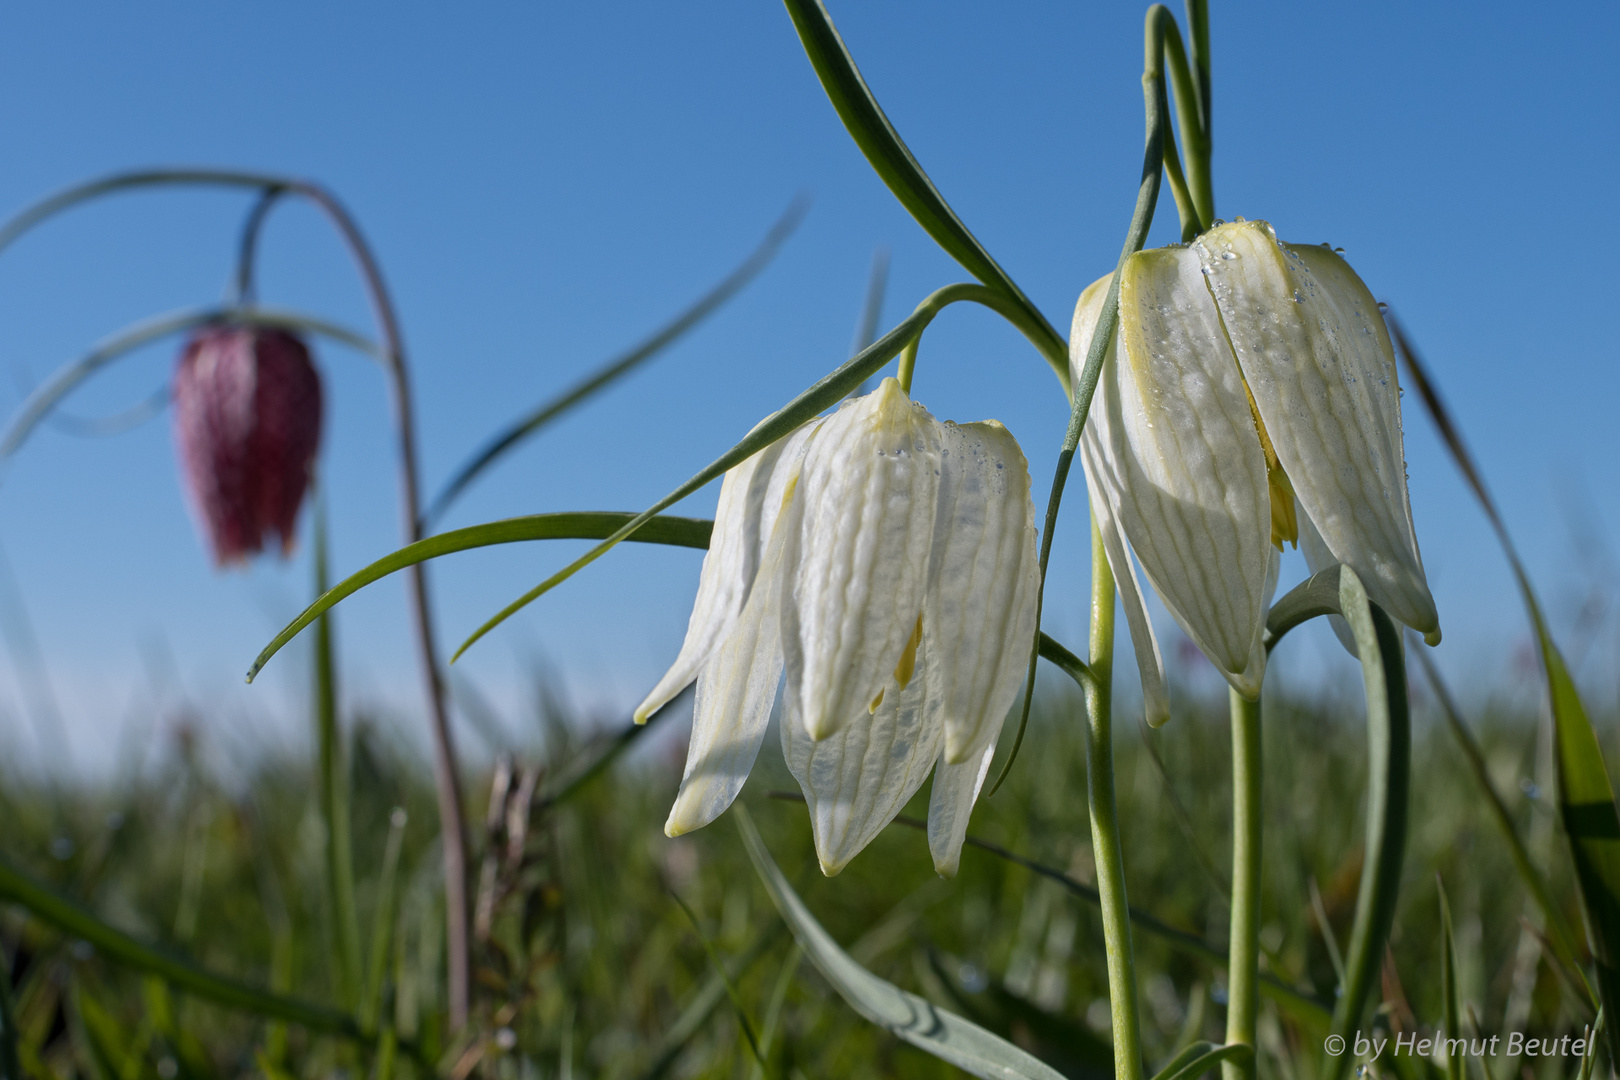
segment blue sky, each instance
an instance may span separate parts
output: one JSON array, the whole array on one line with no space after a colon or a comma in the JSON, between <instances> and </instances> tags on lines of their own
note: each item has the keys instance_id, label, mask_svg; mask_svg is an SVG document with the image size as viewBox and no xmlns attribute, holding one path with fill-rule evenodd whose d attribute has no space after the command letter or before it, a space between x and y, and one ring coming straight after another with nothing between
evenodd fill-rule
<instances>
[{"instance_id":1,"label":"blue sky","mask_svg":"<svg viewBox=\"0 0 1620 1080\"><path fill-rule=\"evenodd\" d=\"M779 5L739 1L690 5L47 5L7 11L0 40L0 214L85 177L144 164L215 164L308 175L336 190L374 241L401 310L417 388L425 481L431 492L496 428L658 327L740 259L798 191L815 197L807 220L763 279L655 364L533 441L469 491L445 525L555 509L639 509L675 486L847 353L874 246L892 253L887 325L936 287L964 277L890 198L838 124ZM1388 1L1349 6L1274 2L1212 5L1217 212L1271 220L1285 239L1335 244L1421 342L1566 633L1582 596L1617 587L1620 348L1609 330L1620 272L1596 229L1620 163L1620 98L1603 74L1620 40L1620 10L1610 4L1442 6ZM302 730L297 649L248 689L240 675L261 644L309 598L307 559L215 575L186 517L166 417L114 438L85 439L46 427L15 457L0 484L0 543L21 587L77 761L94 763L190 702L232 746ZM831 11L889 116L964 220L1060 329L1080 289L1112 266L1127 224L1141 152L1141 11L1136 4L1020 4L991 16L981 4L842 2ZM188 190L112 197L46 225L0 257L0 410L94 341L147 314L215 301L225 288L244 196ZM586 714L611 720L646 688L677 650L699 563L691 552L619 551L490 637L456 667L497 701L516 705L543 662ZM1486 527L1414 404L1406 414L1412 505L1447 636L1438 657L1473 689L1513 687L1524 620ZM1053 377L1019 335L984 311L951 310L925 339L915 394L943 419L1000 418L1023 442L1044 493L1067 413ZM340 573L387 553L399 540L385 384L366 360L321 345L329 408L323 462ZM367 305L341 249L312 210L287 204L270 221L261 273L262 297L369 328ZM347 701L417 708L402 588L391 581L343 605L339 624ZM578 550L551 543L460 556L434 568L442 639L449 645ZM128 357L67 402L74 415L108 414L147 396L169 376L177 341ZM1060 529L1047 612L1057 633L1079 637L1087 544L1078 496ZM2 744L33 752L10 655L0 669ZM1304 681L1345 673L1326 634L1311 635L1282 672ZM1612 694L1617 637L1605 622L1583 670L1605 696ZM1176 215L1166 193L1152 242L1174 240ZM713 490L680 507L707 516Z\"/></svg>"}]
</instances>

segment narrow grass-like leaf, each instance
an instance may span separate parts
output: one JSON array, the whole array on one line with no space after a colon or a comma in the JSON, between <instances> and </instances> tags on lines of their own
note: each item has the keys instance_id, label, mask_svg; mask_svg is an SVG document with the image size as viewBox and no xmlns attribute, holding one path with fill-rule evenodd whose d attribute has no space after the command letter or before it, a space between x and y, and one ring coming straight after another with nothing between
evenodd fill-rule
<instances>
[{"instance_id":1,"label":"narrow grass-like leaf","mask_svg":"<svg viewBox=\"0 0 1620 1080\"><path fill-rule=\"evenodd\" d=\"M1586 982L1586 974L1574 956L1572 949L1573 936L1561 908L1553 898L1544 875L1535 866L1506 804L1490 778L1481 748L1464 721L1458 705L1426 650L1416 649L1415 654L1474 780L1508 846L1522 883L1542 914L1545 933L1555 958ZM1583 991L1595 1009L1598 1004L1596 990L1588 982Z\"/></svg>"},{"instance_id":2,"label":"narrow grass-like leaf","mask_svg":"<svg viewBox=\"0 0 1620 1080\"><path fill-rule=\"evenodd\" d=\"M1352 569L1340 567L1340 611L1354 633L1362 666L1368 731L1369 768L1363 868L1346 960L1347 982L1334 1012L1333 1033L1348 1038L1357 1030L1370 993L1379 978L1396 906L1405 851L1409 794L1411 733L1401 635L1389 616L1368 600L1365 589ZM1325 1063L1325 1075L1331 1080L1343 1076L1351 1057L1341 1054Z\"/></svg>"},{"instance_id":3,"label":"narrow grass-like leaf","mask_svg":"<svg viewBox=\"0 0 1620 1080\"><path fill-rule=\"evenodd\" d=\"M283 1019L311 1030L363 1041L364 1037L352 1016L335 1009L271 993L229 977L210 972L185 959L139 941L105 923L80 906L0 858L0 897L23 906L34 916L64 932L85 941L112 960L157 977L185 991L218 1004L262 1016Z\"/></svg>"},{"instance_id":4,"label":"narrow grass-like leaf","mask_svg":"<svg viewBox=\"0 0 1620 1080\"><path fill-rule=\"evenodd\" d=\"M617 356L565 391L542 404L500 432L460 468L430 504L423 516L423 529L442 516L449 505L474 479L501 457L560 416L667 349L745 287L770 263L786 240L800 224L808 208L809 198L802 194L791 203L753 252L735 269L676 318L624 354Z\"/></svg>"},{"instance_id":5,"label":"narrow grass-like leaf","mask_svg":"<svg viewBox=\"0 0 1620 1080\"><path fill-rule=\"evenodd\" d=\"M1443 1036L1448 1039L1460 1038L1462 1034L1460 996L1457 981L1457 964L1454 933L1450 910L1443 882L1437 873L1436 881L1440 913L1441 935L1441 988L1443 1012ZM1448 1048L1446 1055L1446 1080L1465 1080L1465 1059L1463 1054L1451 1053Z\"/></svg>"},{"instance_id":6,"label":"narrow grass-like leaf","mask_svg":"<svg viewBox=\"0 0 1620 1080\"><path fill-rule=\"evenodd\" d=\"M687 1045L707 1021L727 994L726 979L720 971L712 970L689 1000L658 1046L651 1063L639 1076L639 1080L657 1080L668 1072ZM732 980L742 978L776 941L785 924L777 923L756 938L726 973Z\"/></svg>"},{"instance_id":7,"label":"narrow grass-like leaf","mask_svg":"<svg viewBox=\"0 0 1620 1080\"><path fill-rule=\"evenodd\" d=\"M355 897L349 786L345 752L339 724L332 619L330 612L317 619L313 645L313 706L316 734L319 805L325 827L326 885L337 945L331 958L335 984L347 1010L356 1011L361 999L361 947ZM312 514L314 590L317 599L328 590L328 551L325 499L317 490Z\"/></svg>"},{"instance_id":8,"label":"narrow grass-like leaf","mask_svg":"<svg viewBox=\"0 0 1620 1080\"><path fill-rule=\"evenodd\" d=\"M937 243L975 278L1025 309L1030 319L1044 327L1041 350L1067 390L1069 383L1066 342L959 219L921 167L883 111L861 75L821 0L784 0L812 67L848 132L889 190Z\"/></svg>"},{"instance_id":9,"label":"narrow grass-like leaf","mask_svg":"<svg viewBox=\"0 0 1620 1080\"><path fill-rule=\"evenodd\" d=\"M16 1015L12 998L13 981L9 962L4 950L0 950L0 1080L23 1080L23 1074L19 1059Z\"/></svg>"},{"instance_id":10,"label":"narrow grass-like leaf","mask_svg":"<svg viewBox=\"0 0 1620 1080\"><path fill-rule=\"evenodd\" d=\"M398 904L398 870L405 828L408 821L407 812L401 807L395 807L390 814L390 826L378 879L376 909L373 915L373 929L367 978L359 1012L359 1019L363 1030L372 1031L376 1029L384 997L384 977L395 942Z\"/></svg>"},{"instance_id":11,"label":"narrow grass-like leaf","mask_svg":"<svg viewBox=\"0 0 1620 1080\"><path fill-rule=\"evenodd\" d=\"M1225 965L1227 957L1225 950L1190 931L1174 926L1148 911L1131 906L1128 913L1133 927L1158 938L1173 948L1202 959L1217 967ZM1290 1017L1314 1029L1326 1030L1331 1020L1331 1006L1288 984L1268 972L1261 972L1260 991L1280 1006ZM1100 907L1101 897L1094 887L1069 875L1065 871L1019 854L997 844L969 835L964 840L965 847L976 848L998 858L1024 868L1055 883L1092 906ZM893 820L894 824L926 832L927 822L901 813ZM800 792L769 792L770 797L787 801L804 802ZM1046 639L1050 646L1063 647Z\"/></svg>"},{"instance_id":12,"label":"narrow grass-like leaf","mask_svg":"<svg viewBox=\"0 0 1620 1080\"><path fill-rule=\"evenodd\" d=\"M440 556L492 545L516 542L559 539L600 539L625 533L627 523L634 523L635 533L621 539L706 549L712 524L711 520L604 512L585 512L532 515L473 526L427 537L387 555L338 583L315 601L267 645L250 668L247 677L249 683L276 652L323 613L354 592L397 571Z\"/></svg>"},{"instance_id":13,"label":"narrow grass-like leaf","mask_svg":"<svg viewBox=\"0 0 1620 1080\"><path fill-rule=\"evenodd\" d=\"M709 936L705 934L696 914L677 892L669 893L686 916L704 949L713 971L721 979L755 1063L763 1068L764 1060L741 994Z\"/></svg>"},{"instance_id":14,"label":"narrow grass-like leaf","mask_svg":"<svg viewBox=\"0 0 1620 1080\"><path fill-rule=\"evenodd\" d=\"M733 809L746 849L765 888L813 965L851 1007L870 1021L924 1051L975 1076L997 1080L1061 1080L1062 1075L1013 1044L872 974L847 955L809 912L772 859L744 807L737 805Z\"/></svg>"},{"instance_id":15,"label":"narrow grass-like leaf","mask_svg":"<svg viewBox=\"0 0 1620 1080\"><path fill-rule=\"evenodd\" d=\"M478 628L452 655L452 662L488 632L522 608L605 554L648 520L723 475L729 469L784 436L840 400L901 351L936 314L925 305L859 355L832 371L754 428L749 434L700 472L620 528L598 545L512 602Z\"/></svg>"},{"instance_id":16,"label":"narrow grass-like leaf","mask_svg":"<svg viewBox=\"0 0 1620 1080\"><path fill-rule=\"evenodd\" d=\"M314 333L331 339L379 360L383 355L381 348L365 336L328 321L296 311L256 307L237 309L213 307L170 313L143 320L104 339L83 356L62 366L25 400L0 439L0 459L11 457L38 425L67 394L99 369L139 348L169 336L226 319L242 324Z\"/></svg>"},{"instance_id":17,"label":"narrow grass-like leaf","mask_svg":"<svg viewBox=\"0 0 1620 1080\"><path fill-rule=\"evenodd\" d=\"M1399 321L1391 315L1387 317L1396 344L1427 411L1495 531L1520 588L1547 679L1550 711L1553 719L1555 755L1561 821L1575 867L1588 941L1596 971L1598 993L1603 1011L1611 1016L1620 1005L1620 818L1596 734L1564 660L1552 638L1535 590L1480 472L1426 368ZM1611 1024L1608 1037L1611 1060L1620 1061L1620 1030Z\"/></svg>"},{"instance_id":18,"label":"narrow grass-like leaf","mask_svg":"<svg viewBox=\"0 0 1620 1080\"><path fill-rule=\"evenodd\" d=\"M1191 1044L1153 1076L1152 1080L1193 1080L1223 1062L1244 1065L1252 1056L1252 1048L1243 1044L1220 1045L1205 1041Z\"/></svg>"}]
</instances>

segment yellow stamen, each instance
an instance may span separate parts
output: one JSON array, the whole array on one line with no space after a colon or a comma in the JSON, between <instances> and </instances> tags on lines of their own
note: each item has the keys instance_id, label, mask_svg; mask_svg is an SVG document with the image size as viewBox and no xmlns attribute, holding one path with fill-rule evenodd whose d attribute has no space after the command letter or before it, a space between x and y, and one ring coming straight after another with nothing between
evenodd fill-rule
<instances>
[{"instance_id":1,"label":"yellow stamen","mask_svg":"<svg viewBox=\"0 0 1620 1080\"><path fill-rule=\"evenodd\" d=\"M1285 541L1297 547L1299 534L1295 508L1295 491L1277 456L1246 379L1243 383L1265 460L1270 500L1271 543L1281 552Z\"/></svg>"},{"instance_id":2,"label":"yellow stamen","mask_svg":"<svg viewBox=\"0 0 1620 1080\"><path fill-rule=\"evenodd\" d=\"M895 680L902 691L915 675L916 658L922 634L922 618L919 613L913 632L903 651L894 673ZM885 691L880 690L869 707L869 712L875 713L882 703Z\"/></svg>"}]
</instances>

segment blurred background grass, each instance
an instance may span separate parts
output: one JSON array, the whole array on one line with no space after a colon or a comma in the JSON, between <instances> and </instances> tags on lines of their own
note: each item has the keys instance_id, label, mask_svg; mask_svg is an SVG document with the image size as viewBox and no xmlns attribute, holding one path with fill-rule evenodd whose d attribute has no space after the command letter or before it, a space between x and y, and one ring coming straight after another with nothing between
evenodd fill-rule
<instances>
[{"instance_id":1,"label":"blurred background grass","mask_svg":"<svg viewBox=\"0 0 1620 1080\"><path fill-rule=\"evenodd\" d=\"M748 1076L755 1064L737 1015L739 1004L775 1076L946 1076L953 1070L876 1029L847 1008L800 955L753 872L730 820L672 841L660 829L679 776L675 755L636 754L549 806L556 782L605 746L541 692L531 717L506 719L529 745L469 786L479 876L474 1025L454 1042L442 1030L442 908L431 777L376 717L354 720L350 760L359 913L365 943L379 924L378 887L391 814L407 812L385 1014L422 1058L452 1076ZM274 752L222 775L214 753L181 725L154 766L101 786L48 783L8 768L0 779L6 858L135 935L189 955L208 968L314 1001L339 1001L314 764ZM771 737L743 796L779 863L834 938L879 975L1004 1034L1075 1077L1111 1075L1103 945L1096 908L1062 884L972 845L954 881L934 876L922 834L896 822L835 880L818 874L806 815ZM1444 879L1455 925L1465 1029L1579 1035L1591 1016L1546 956L1509 854L1446 727L1417 688L1411 828L1403 888L1375 1022L1388 1034L1442 1023L1438 879ZM0 911L24 1071L41 1080L371 1074L378 1062L358 1045L257 1019L163 990L10 905ZM1265 705L1264 969L1329 1008L1358 887L1366 754L1360 697L1277 695ZM1175 721L1159 732L1122 729L1116 765L1131 902L1178 929L1224 949L1227 920L1223 869L1229 862L1230 745L1224 702L1183 692ZM1080 700L1056 683L1044 684L1030 737L1005 789L977 808L969 834L1090 883ZM1471 718L1494 779L1573 925L1580 919L1546 778L1545 723L1509 705ZM1150 1064L1197 1036L1220 1040L1224 1001L1220 965L1137 928ZM1263 998L1260 1074L1306 1080L1318 1071L1322 1033L1293 1005ZM1575 1058L1485 1059L1489 1080L1574 1075ZM714 970L704 938L735 980L735 1005ZM1426 1061L1399 1059L1402 1080L1433 1071ZM1613 751L1614 716L1594 717ZM427 1075L406 1053L396 1068ZM908 811L926 814L926 789Z\"/></svg>"}]
</instances>

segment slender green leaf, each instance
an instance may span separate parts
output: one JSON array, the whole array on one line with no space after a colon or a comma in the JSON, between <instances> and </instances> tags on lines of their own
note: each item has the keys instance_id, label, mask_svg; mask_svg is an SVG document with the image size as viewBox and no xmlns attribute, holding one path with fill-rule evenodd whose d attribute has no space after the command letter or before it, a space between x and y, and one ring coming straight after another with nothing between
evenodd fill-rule
<instances>
[{"instance_id":1,"label":"slender green leaf","mask_svg":"<svg viewBox=\"0 0 1620 1080\"><path fill-rule=\"evenodd\" d=\"M384 980L389 958L395 942L398 904L398 869L408 815L402 807L395 807L390 814L390 824L377 886L377 900L366 983L360 1006L359 1019L363 1030L375 1030L380 1016L384 993Z\"/></svg>"},{"instance_id":2,"label":"slender green leaf","mask_svg":"<svg viewBox=\"0 0 1620 1080\"><path fill-rule=\"evenodd\" d=\"M1220 1063L1244 1064L1252 1058L1252 1048L1244 1044L1219 1045L1207 1041L1191 1044L1153 1076L1152 1080L1194 1080Z\"/></svg>"},{"instance_id":3,"label":"slender green leaf","mask_svg":"<svg viewBox=\"0 0 1620 1080\"><path fill-rule=\"evenodd\" d=\"M16 1015L12 998L13 981L9 963L4 950L0 948L0 1080L23 1080L23 1074L19 1059Z\"/></svg>"},{"instance_id":4,"label":"slender green leaf","mask_svg":"<svg viewBox=\"0 0 1620 1080\"><path fill-rule=\"evenodd\" d=\"M848 132L886 186L936 242L977 279L1022 307L1031 319L1043 327L1041 350L1067 390L1069 382L1066 342L959 219L921 167L878 104L820 0L784 0L812 67Z\"/></svg>"},{"instance_id":5,"label":"slender green leaf","mask_svg":"<svg viewBox=\"0 0 1620 1080\"><path fill-rule=\"evenodd\" d=\"M705 933L695 913L679 894L671 890L670 894L686 916L694 931L699 938L712 969L721 979L755 1063L762 1068L765 1064L754 1029L741 994L713 943Z\"/></svg>"},{"instance_id":6,"label":"slender green leaf","mask_svg":"<svg viewBox=\"0 0 1620 1080\"><path fill-rule=\"evenodd\" d=\"M737 805L733 811L749 855L766 890L814 966L847 1003L868 1020L942 1060L976 1076L998 1080L1061 1080L1062 1075L1011 1043L876 976L851 959L813 917L773 861L744 807Z\"/></svg>"},{"instance_id":7,"label":"slender green leaf","mask_svg":"<svg viewBox=\"0 0 1620 1080\"><path fill-rule=\"evenodd\" d=\"M768 265L805 216L810 201L803 194L794 200L752 253L742 263L679 316L627 352L611 360L556 397L545 402L500 432L462 466L434 499L423 516L423 529L442 516L452 501L485 469L558 417L665 350L739 292Z\"/></svg>"},{"instance_id":8,"label":"slender green leaf","mask_svg":"<svg viewBox=\"0 0 1620 1080\"><path fill-rule=\"evenodd\" d=\"M1446 1039L1460 1038L1462 1034L1460 995L1457 983L1457 964L1454 933L1450 910L1443 882L1437 873L1436 880L1440 911L1441 933L1441 987L1443 1010L1443 1034ZM1446 1055L1446 1073L1448 1080L1465 1080L1465 1054L1451 1053L1448 1048Z\"/></svg>"},{"instance_id":9,"label":"slender green leaf","mask_svg":"<svg viewBox=\"0 0 1620 1080\"><path fill-rule=\"evenodd\" d=\"M452 662L488 632L522 608L605 554L648 520L723 475L727 471L838 402L902 350L937 313L926 303L859 355L835 369L755 427L749 434L701 471L619 529L598 545L512 602L478 628L452 655Z\"/></svg>"},{"instance_id":10,"label":"slender green leaf","mask_svg":"<svg viewBox=\"0 0 1620 1080\"><path fill-rule=\"evenodd\" d=\"M1571 944L1574 939L1561 908L1553 898L1544 875L1533 862L1505 801L1490 778L1482 750L1461 716L1460 710L1427 650L1418 649L1415 654L1446 719L1448 727L1462 752L1471 774L1508 846L1522 883L1542 914L1547 938L1556 961L1575 973L1581 981L1586 981L1586 974L1574 957ZM1598 1004L1596 990L1589 984L1584 987L1584 994L1595 1008Z\"/></svg>"},{"instance_id":11,"label":"slender green leaf","mask_svg":"<svg viewBox=\"0 0 1620 1080\"><path fill-rule=\"evenodd\" d=\"M586 512L532 515L472 526L428 537L389 554L338 583L320 597L276 636L257 658L247 674L249 683L278 650L332 606L361 588L402 569L443 555L504 543L559 539L597 539L622 534L628 522L636 528L630 540L706 549L712 521L679 517Z\"/></svg>"},{"instance_id":12,"label":"slender green leaf","mask_svg":"<svg viewBox=\"0 0 1620 1080\"><path fill-rule=\"evenodd\" d=\"M651 1064L639 1075L641 1080L655 1080L667 1073L690 1041L704 1025L727 994L726 974L733 980L743 977L776 941L784 926L778 922L757 937L726 973L713 969L689 1000L679 1016L658 1045Z\"/></svg>"},{"instance_id":13,"label":"slender green leaf","mask_svg":"<svg viewBox=\"0 0 1620 1080\"><path fill-rule=\"evenodd\" d=\"M83 908L0 858L0 898L20 904L36 917L66 933L82 939L110 959L162 979L180 989L223 1006L298 1024L310 1030L356 1039L364 1039L352 1016L331 1008L264 991L249 984L205 970L186 959L141 942L101 921Z\"/></svg>"},{"instance_id":14,"label":"slender green leaf","mask_svg":"<svg viewBox=\"0 0 1620 1080\"><path fill-rule=\"evenodd\" d=\"M1603 1012L1612 1015L1620 1004L1620 817L1596 733L1563 658L1552 638L1536 592L1480 472L1424 364L1399 321L1390 314L1389 326L1418 394L1454 460L1494 529L1517 581L1547 678L1550 712L1553 720L1560 816L1575 868L1588 942L1596 970L1598 994ZM1620 1030L1611 1024L1608 1037L1611 1060L1620 1061Z\"/></svg>"},{"instance_id":15,"label":"slender green leaf","mask_svg":"<svg viewBox=\"0 0 1620 1080\"><path fill-rule=\"evenodd\" d=\"M346 1009L357 1010L361 997L361 953L359 923L355 900L349 782L345 750L339 725L332 617L330 612L317 619L313 645L313 709L315 724L320 809L325 827L325 871L328 904L337 946L330 958L334 980ZM314 589L316 600L329 589L327 528L324 493L316 491L312 516Z\"/></svg>"},{"instance_id":16,"label":"slender green leaf","mask_svg":"<svg viewBox=\"0 0 1620 1080\"><path fill-rule=\"evenodd\" d=\"M1391 618L1368 599L1363 585L1352 569L1341 566L1339 608L1354 634L1362 666L1368 730L1369 774L1364 845L1366 852L1346 960L1347 981L1334 1013L1333 1033L1348 1038L1357 1030L1370 993L1379 978L1398 897L1406 840L1410 777L1411 733L1402 640ZM1330 1080L1342 1077L1350 1062L1349 1054L1329 1058L1325 1071Z\"/></svg>"}]
</instances>

